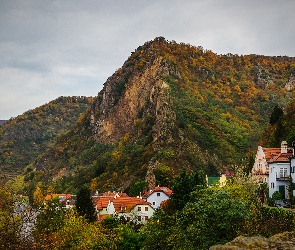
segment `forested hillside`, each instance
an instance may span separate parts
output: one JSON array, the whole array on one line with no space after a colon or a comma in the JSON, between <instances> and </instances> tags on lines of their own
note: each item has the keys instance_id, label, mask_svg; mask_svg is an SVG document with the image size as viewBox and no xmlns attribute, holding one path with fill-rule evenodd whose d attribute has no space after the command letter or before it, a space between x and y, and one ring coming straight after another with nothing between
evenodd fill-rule
<instances>
[{"instance_id":1,"label":"forested hillside","mask_svg":"<svg viewBox=\"0 0 295 250\"><path fill-rule=\"evenodd\" d=\"M72 128L79 116L85 112L92 102L92 98L88 97L59 97L59 98L32 110L27 111L23 114L9 120L4 123L0 128L0 167L1 177L9 179L23 172L24 168L30 164L33 164L36 157L47 149L51 145L53 145L55 137L60 133L64 132Z\"/></svg>"},{"instance_id":2,"label":"forested hillside","mask_svg":"<svg viewBox=\"0 0 295 250\"><path fill-rule=\"evenodd\" d=\"M271 114L269 123L264 131L262 139L260 143L267 147L279 147L282 141L287 141L289 147L293 146L295 141L295 99L286 107L277 105Z\"/></svg>"},{"instance_id":3,"label":"forested hillside","mask_svg":"<svg viewBox=\"0 0 295 250\"><path fill-rule=\"evenodd\" d=\"M268 125L270 116L275 106L286 107L290 102L293 95L295 67L295 58L252 55L218 55L209 50L182 43L170 42L160 37L137 48L123 65L106 82L89 109L79 119L74 128L58 137L54 145L43 154L39 155L34 165L35 172L26 173L27 185L33 186L42 181L44 191L50 183L57 192L74 191L84 183L90 184L91 189L100 191L119 189L137 194L146 185L169 185L174 176L184 167L188 169L200 169L209 175L217 175L220 170L236 165L247 164L247 158L256 147L264 128Z\"/></svg>"}]
</instances>

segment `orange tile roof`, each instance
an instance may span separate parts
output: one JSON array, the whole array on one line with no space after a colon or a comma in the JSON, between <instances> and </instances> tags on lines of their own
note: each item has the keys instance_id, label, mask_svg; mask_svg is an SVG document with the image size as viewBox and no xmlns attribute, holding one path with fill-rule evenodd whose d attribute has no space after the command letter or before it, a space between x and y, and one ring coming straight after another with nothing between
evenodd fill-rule
<instances>
[{"instance_id":1,"label":"orange tile roof","mask_svg":"<svg viewBox=\"0 0 295 250\"><path fill-rule=\"evenodd\" d=\"M118 192L113 192L109 191L102 194L103 197L115 197L113 196L122 197L129 197L126 193Z\"/></svg>"},{"instance_id":2,"label":"orange tile roof","mask_svg":"<svg viewBox=\"0 0 295 250\"><path fill-rule=\"evenodd\" d=\"M146 192L143 194L143 198L145 198L149 197L152 193L162 191L160 192L164 192L167 196L170 196L172 194L172 190L171 189L167 187L162 187L158 186L156 187L152 190L150 190Z\"/></svg>"},{"instance_id":3,"label":"orange tile roof","mask_svg":"<svg viewBox=\"0 0 295 250\"><path fill-rule=\"evenodd\" d=\"M69 199L71 196L71 194L49 194L45 196L45 200L47 201L57 197L64 196L67 198L65 199Z\"/></svg>"},{"instance_id":4,"label":"orange tile roof","mask_svg":"<svg viewBox=\"0 0 295 250\"><path fill-rule=\"evenodd\" d=\"M122 212L122 208L123 210L124 211L129 212L137 205L150 205L150 203L145 201L140 198L134 197L116 197L118 198L110 197L105 197L101 196L103 197L97 197L95 201L94 200L96 207L97 205L97 210L102 210L102 209L107 207L110 201L113 202L114 206L116 212Z\"/></svg>"},{"instance_id":5,"label":"orange tile roof","mask_svg":"<svg viewBox=\"0 0 295 250\"><path fill-rule=\"evenodd\" d=\"M281 148L262 148L263 151L265 155L265 160L268 162L288 162L290 157L292 156L293 152L291 148L288 149L287 153L281 153Z\"/></svg>"}]
</instances>

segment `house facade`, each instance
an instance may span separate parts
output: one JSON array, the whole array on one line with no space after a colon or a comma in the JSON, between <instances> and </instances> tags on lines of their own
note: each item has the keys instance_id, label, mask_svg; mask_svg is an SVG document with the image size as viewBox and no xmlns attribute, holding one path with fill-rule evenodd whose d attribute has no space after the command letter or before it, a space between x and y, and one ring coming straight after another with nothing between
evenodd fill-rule
<instances>
[{"instance_id":1,"label":"house facade","mask_svg":"<svg viewBox=\"0 0 295 250\"><path fill-rule=\"evenodd\" d=\"M123 217L127 221L132 221L136 223L143 224L154 214L154 210L149 202L147 202L142 199L138 197L105 197L97 197L93 199L94 201L96 212L99 220L101 220L108 216L114 216Z\"/></svg>"},{"instance_id":2,"label":"house facade","mask_svg":"<svg viewBox=\"0 0 295 250\"><path fill-rule=\"evenodd\" d=\"M288 147L287 142L283 141L281 144L281 148L264 148L259 145L257 152L254 165L252 171L253 177L260 183L267 183L269 188L269 196L271 197L277 191L281 193L283 199L290 199L288 190L293 181L291 166L292 165L293 149ZM294 161L294 171L295 169L295 159Z\"/></svg>"},{"instance_id":3,"label":"house facade","mask_svg":"<svg viewBox=\"0 0 295 250\"><path fill-rule=\"evenodd\" d=\"M153 189L146 192L142 197L142 199L150 203L153 208L155 209L159 208L162 202L168 200L171 194L172 194L172 190L167 187L160 187L158 186Z\"/></svg>"},{"instance_id":4,"label":"house facade","mask_svg":"<svg viewBox=\"0 0 295 250\"><path fill-rule=\"evenodd\" d=\"M295 159L294 152L292 156L290 159L290 171L292 183L292 188L291 186L293 195L295 198Z\"/></svg>"},{"instance_id":5,"label":"house facade","mask_svg":"<svg viewBox=\"0 0 295 250\"><path fill-rule=\"evenodd\" d=\"M274 157L278 156L281 152L281 148L267 148L260 146L258 146L258 147L252 171L253 176L255 176L256 181L262 184L263 183L269 183L269 163Z\"/></svg>"}]
</instances>

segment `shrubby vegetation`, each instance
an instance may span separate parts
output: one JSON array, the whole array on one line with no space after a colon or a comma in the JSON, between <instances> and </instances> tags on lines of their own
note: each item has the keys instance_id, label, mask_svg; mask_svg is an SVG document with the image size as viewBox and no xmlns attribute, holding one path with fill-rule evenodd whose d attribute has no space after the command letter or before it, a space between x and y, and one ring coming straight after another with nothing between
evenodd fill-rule
<instances>
[{"instance_id":1,"label":"shrubby vegetation","mask_svg":"<svg viewBox=\"0 0 295 250\"><path fill-rule=\"evenodd\" d=\"M196 181L194 185L190 187L189 199L187 196L174 194L161 211L159 209L143 230L144 236L143 249L208 249L211 245L223 244L232 240L239 235L250 236L256 235L269 236L286 231L293 231L295 228L295 217L293 212L282 209L262 206L258 198L258 194L259 186L246 174L240 173L228 181L227 185L223 187L216 185L210 188L202 185L202 182ZM174 184L179 188L175 190L186 190L186 182L183 180L194 179L196 175L201 177L200 173L193 173L189 174L184 172L178 177L178 181ZM183 189L179 187L183 185ZM176 204L184 204L179 206Z\"/></svg>"},{"instance_id":2,"label":"shrubby vegetation","mask_svg":"<svg viewBox=\"0 0 295 250\"><path fill-rule=\"evenodd\" d=\"M58 199L54 199L47 203L38 216L36 227L33 233L34 241L19 237L20 223L19 219L11 216L13 205L13 200L10 191L5 187L1 187L0 193L1 197L0 210L0 246L6 246L1 249L113 249L207 249L213 245L225 243L240 235L248 236L259 235L268 237L281 232L295 231L295 217L293 212L285 209L265 206L259 202L259 185L252 180L248 174L239 172L222 187L217 184L210 187L205 186L204 174L200 171L189 172L182 170L173 183L174 192L170 199L158 210L146 225L138 225L113 217L108 217L102 221L90 221L86 216L81 216L75 209L65 210L61 209ZM88 191L84 188L81 192L82 199L89 195Z\"/></svg>"}]
</instances>

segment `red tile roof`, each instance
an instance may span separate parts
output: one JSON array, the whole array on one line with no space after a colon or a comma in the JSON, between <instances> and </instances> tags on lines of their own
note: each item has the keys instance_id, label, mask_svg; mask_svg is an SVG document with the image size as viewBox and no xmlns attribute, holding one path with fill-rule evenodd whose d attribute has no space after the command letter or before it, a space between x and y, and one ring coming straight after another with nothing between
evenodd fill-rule
<instances>
[{"instance_id":1,"label":"red tile roof","mask_svg":"<svg viewBox=\"0 0 295 250\"><path fill-rule=\"evenodd\" d=\"M113 196L122 197L127 197L129 196L125 193L119 192L113 192L109 191L102 194L103 197L115 197Z\"/></svg>"},{"instance_id":2,"label":"red tile roof","mask_svg":"<svg viewBox=\"0 0 295 250\"><path fill-rule=\"evenodd\" d=\"M97 210L102 210L102 209L107 207L110 201L112 201L114 205L115 209L116 212L120 212L124 211L129 212L137 205L150 205L150 203L145 201L140 198L134 197L116 197L118 198L110 197L106 197L100 196L102 197L96 197L94 201L95 205L97 206Z\"/></svg>"},{"instance_id":3,"label":"red tile roof","mask_svg":"<svg viewBox=\"0 0 295 250\"><path fill-rule=\"evenodd\" d=\"M233 177L234 175L234 171L232 170L224 170L219 174L224 175L227 177Z\"/></svg>"},{"instance_id":4,"label":"red tile roof","mask_svg":"<svg viewBox=\"0 0 295 250\"><path fill-rule=\"evenodd\" d=\"M69 199L71 196L71 194L49 194L45 196L45 200L47 201L57 197L64 196L62 197L66 197L66 199Z\"/></svg>"},{"instance_id":5,"label":"red tile roof","mask_svg":"<svg viewBox=\"0 0 295 250\"><path fill-rule=\"evenodd\" d=\"M291 148L288 149L287 153L281 153L281 148L262 148L263 151L265 155L265 160L268 162L288 162L290 157L292 156L293 152Z\"/></svg>"},{"instance_id":6,"label":"red tile roof","mask_svg":"<svg viewBox=\"0 0 295 250\"><path fill-rule=\"evenodd\" d=\"M163 192L168 196L170 196L172 194L172 190L170 188L166 187L160 187L158 186L156 187L152 190L150 190L145 193L144 193L142 197L146 199L148 197L153 193L156 192Z\"/></svg>"}]
</instances>

